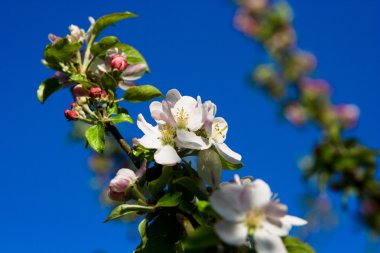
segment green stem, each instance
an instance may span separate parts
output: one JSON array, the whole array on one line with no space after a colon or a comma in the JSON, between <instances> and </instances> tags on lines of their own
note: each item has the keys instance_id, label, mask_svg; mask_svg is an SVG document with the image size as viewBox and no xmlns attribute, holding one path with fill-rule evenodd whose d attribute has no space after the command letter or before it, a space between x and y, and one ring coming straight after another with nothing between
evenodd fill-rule
<instances>
[{"instance_id":1,"label":"green stem","mask_svg":"<svg viewBox=\"0 0 380 253\"><path fill-rule=\"evenodd\" d=\"M87 44L86 47L85 56L84 54L83 64L81 70L81 74L86 74L87 69L89 64L90 52L90 50L95 39L96 38L92 35L91 35Z\"/></svg>"}]
</instances>

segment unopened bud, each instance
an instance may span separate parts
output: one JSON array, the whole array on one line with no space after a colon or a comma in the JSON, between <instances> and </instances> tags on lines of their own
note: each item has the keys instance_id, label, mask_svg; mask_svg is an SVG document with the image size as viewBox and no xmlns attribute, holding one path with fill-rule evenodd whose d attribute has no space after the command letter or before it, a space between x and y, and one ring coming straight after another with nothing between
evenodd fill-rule
<instances>
[{"instance_id":1,"label":"unopened bud","mask_svg":"<svg viewBox=\"0 0 380 253\"><path fill-rule=\"evenodd\" d=\"M92 98L97 98L101 96L102 95L102 91L101 88L97 87L93 87L91 88L90 88L89 92L89 96Z\"/></svg>"},{"instance_id":2,"label":"unopened bud","mask_svg":"<svg viewBox=\"0 0 380 253\"><path fill-rule=\"evenodd\" d=\"M359 118L360 113L360 109L355 105L353 104L343 104L335 107L334 110L337 116L342 123L346 128L351 128L356 126Z\"/></svg>"},{"instance_id":3,"label":"unopened bud","mask_svg":"<svg viewBox=\"0 0 380 253\"><path fill-rule=\"evenodd\" d=\"M77 101L78 100L82 97L83 97L87 96L87 92L81 84L78 84L74 86L71 91L74 99L75 100Z\"/></svg>"},{"instance_id":4,"label":"unopened bud","mask_svg":"<svg viewBox=\"0 0 380 253\"><path fill-rule=\"evenodd\" d=\"M108 97L108 93L106 91L102 91L101 96L102 99L107 99Z\"/></svg>"},{"instance_id":5,"label":"unopened bud","mask_svg":"<svg viewBox=\"0 0 380 253\"><path fill-rule=\"evenodd\" d=\"M287 105L284 110L285 117L293 124L296 126L299 126L304 124L307 120L307 115L304 107L297 103L292 103L288 105Z\"/></svg>"},{"instance_id":6,"label":"unopened bud","mask_svg":"<svg viewBox=\"0 0 380 253\"><path fill-rule=\"evenodd\" d=\"M67 119L67 120L71 121L69 120L74 120L78 118L79 116L77 112L70 110L66 110L65 109L64 114Z\"/></svg>"},{"instance_id":7,"label":"unopened bud","mask_svg":"<svg viewBox=\"0 0 380 253\"><path fill-rule=\"evenodd\" d=\"M76 103L74 102L70 104L70 107L73 108L76 106Z\"/></svg>"},{"instance_id":8,"label":"unopened bud","mask_svg":"<svg viewBox=\"0 0 380 253\"><path fill-rule=\"evenodd\" d=\"M118 54L117 54L113 56L111 60L111 65L112 69L118 70L118 71L122 72L127 68L128 64L126 57L122 55Z\"/></svg>"}]
</instances>

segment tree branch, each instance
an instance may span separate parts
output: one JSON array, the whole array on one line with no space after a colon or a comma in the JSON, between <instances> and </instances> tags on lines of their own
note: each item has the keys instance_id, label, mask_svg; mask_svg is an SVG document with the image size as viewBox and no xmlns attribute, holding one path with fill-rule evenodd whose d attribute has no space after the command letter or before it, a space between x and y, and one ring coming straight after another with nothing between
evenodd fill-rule
<instances>
[{"instance_id":1,"label":"tree branch","mask_svg":"<svg viewBox=\"0 0 380 253\"><path fill-rule=\"evenodd\" d=\"M131 148L130 146L123 137L115 126L111 124L107 124L106 126L106 130L112 134L119 144L122 149L126 152L131 159L132 159L131 154Z\"/></svg>"}]
</instances>

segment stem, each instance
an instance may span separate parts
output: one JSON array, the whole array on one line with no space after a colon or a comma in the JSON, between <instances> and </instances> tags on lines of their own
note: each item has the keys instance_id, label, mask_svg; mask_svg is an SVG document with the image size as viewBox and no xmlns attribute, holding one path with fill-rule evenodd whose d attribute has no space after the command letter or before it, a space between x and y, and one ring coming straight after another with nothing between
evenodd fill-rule
<instances>
[{"instance_id":1,"label":"stem","mask_svg":"<svg viewBox=\"0 0 380 253\"><path fill-rule=\"evenodd\" d=\"M107 124L106 126L106 130L110 132L114 137L117 141L122 149L126 152L131 159L132 159L131 154L131 148L130 146L125 140L118 130L115 126L111 124Z\"/></svg>"},{"instance_id":2,"label":"stem","mask_svg":"<svg viewBox=\"0 0 380 253\"><path fill-rule=\"evenodd\" d=\"M84 74L85 74L89 63L90 54L90 50L93 43L95 39L95 37L91 35L88 42L86 46L86 49L84 57L83 64L81 69L81 73Z\"/></svg>"},{"instance_id":3,"label":"stem","mask_svg":"<svg viewBox=\"0 0 380 253\"><path fill-rule=\"evenodd\" d=\"M119 99L113 101L117 103L124 101L124 98L121 98Z\"/></svg>"}]
</instances>

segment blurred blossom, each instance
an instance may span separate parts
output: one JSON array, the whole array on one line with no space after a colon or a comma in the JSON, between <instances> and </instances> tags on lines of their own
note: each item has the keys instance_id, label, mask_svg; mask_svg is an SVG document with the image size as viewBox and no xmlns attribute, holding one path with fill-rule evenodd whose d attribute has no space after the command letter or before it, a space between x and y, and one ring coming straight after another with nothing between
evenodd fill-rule
<instances>
[{"instance_id":1,"label":"blurred blossom","mask_svg":"<svg viewBox=\"0 0 380 253\"><path fill-rule=\"evenodd\" d=\"M356 105L352 104L341 104L334 107L334 111L336 114L338 118L346 128L352 128L356 126L360 115L360 110Z\"/></svg>"},{"instance_id":2,"label":"blurred blossom","mask_svg":"<svg viewBox=\"0 0 380 253\"><path fill-rule=\"evenodd\" d=\"M286 28L280 31L275 34L265 43L268 48L275 53L278 49L279 50L289 49L294 47L296 42L296 35L294 29L291 27L286 27ZM307 60L303 54L299 60L298 58L298 64L304 66L304 64L308 70L312 65L308 61L308 57Z\"/></svg>"},{"instance_id":3,"label":"blurred blossom","mask_svg":"<svg viewBox=\"0 0 380 253\"><path fill-rule=\"evenodd\" d=\"M247 11L246 9L241 8L237 10L237 11L234 18L234 24L236 28L237 29L242 32L248 36L253 36L257 33L259 25L258 21L251 17Z\"/></svg>"},{"instance_id":4,"label":"blurred blossom","mask_svg":"<svg viewBox=\"0 0 380 253\"><path fill-rule=\"evenodd\" d=\"M302 91L307 93L310 94L318 96L319 95L330 95L331 93L331 88L330 84L326 81L322 79L315 79L307 78L303 78L300 83L300 87Z\"/></svg>"},{"instance_id":5,"label":"blurred blossom","mask_svg":"<svg viewBox=\"0 0 380 253\"><path fill-rule=\"evenodd\" d=\"M248 9L248 10L253 12L257 12L261 11L267 7L268 1L269 0L244 0L243 3L244 7Z\"/></svg>"},{"instance_id":6,"label":"blurred blossom","mask_svg":"<svg viewBox=\"0 0 380 253\"><path fill-rule=\"evenodd\" d=\"M305 108L298 103L291 103L285 106L284 112L286 119L296 126L300 126L304 124L307 120L308 119L307 114Z\"/></svg>"}]
</instances>

